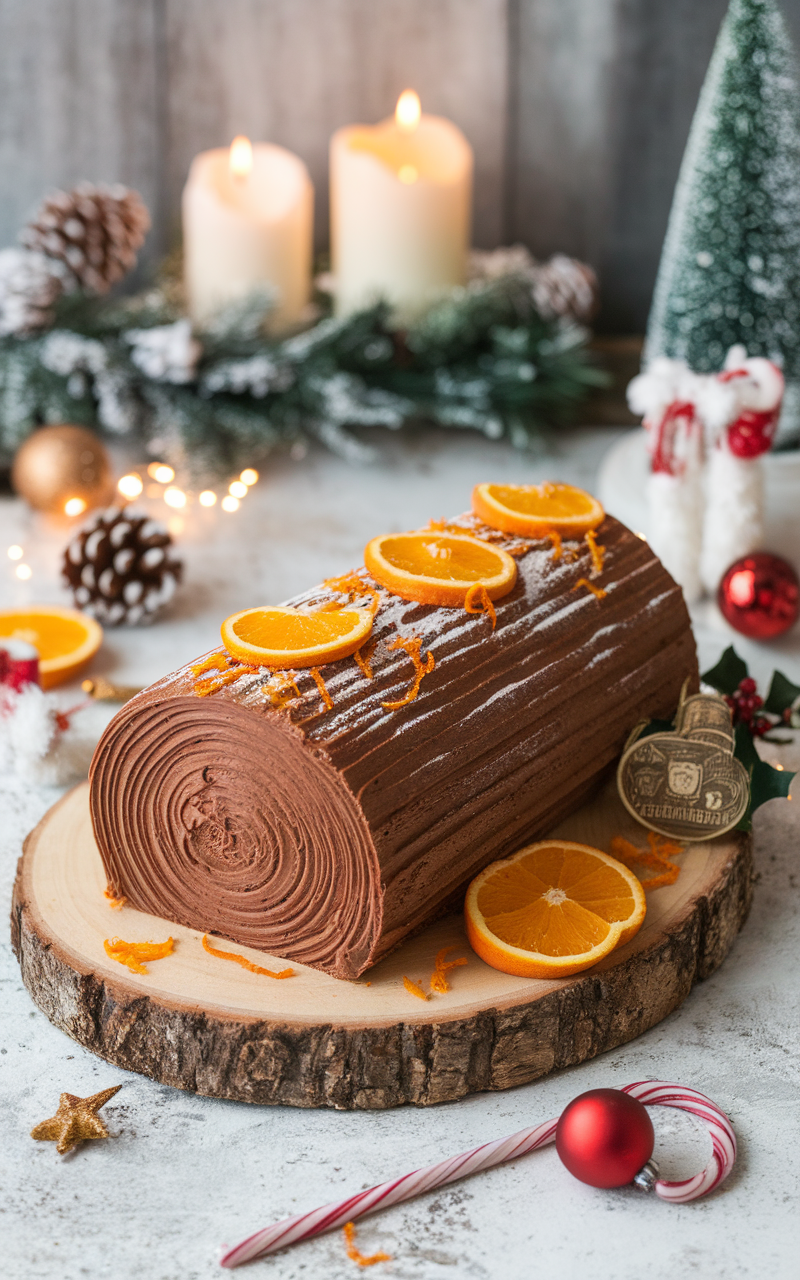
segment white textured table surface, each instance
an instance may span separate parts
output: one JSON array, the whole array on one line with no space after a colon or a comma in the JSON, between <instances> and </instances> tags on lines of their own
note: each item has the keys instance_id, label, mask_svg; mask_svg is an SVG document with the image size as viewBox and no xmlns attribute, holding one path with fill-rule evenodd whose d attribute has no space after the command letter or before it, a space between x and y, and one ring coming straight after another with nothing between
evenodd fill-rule
<instances>
[{"instance_id":1,"label":"white textured table surface","mask_svg":"<svg viewBox=\"0 0 800 1280\"><path fill-rule=\"evenodd\" d=\"M550 1277L613 1280L688 1276L795 1279L800 1241L796 1216L800 1022L797 993L799 805L771 801L756 816L757 887L753 912L725 965L660 1026L614 1053L526 1087L429 1109L365 1113L261 1109L186 1095L104 1064L51 1026L24 992L5 928L0 936L2 999L0 1094L3 1146L0 1186L2 1274L10 1280L203 1280L219 1276L218 1247L279 1218L552 1116L582 1090L650 1077L681 1081L709 1093L732 1117L742 1145L738 1168L719 1193L694 1205L672 1207L630 1190L599 1192L572 1180L551 1149L363 1222L357 1241L364 1250L385 1249L393 1258L369 1274L415 1280ZM617 433L597 430L566 435L558 451L536 460L479 439L445 434L383 439L383 461L359 470L323 455L274 464L237 514L186 518L187 586L168 619L148 630L111 633L96 669L121 682L146 683L216 643L220 618L240 607L275 600L359 562L366 538L383 529L401 529L467 507L471 485L480 480L568 479L592 487L600 460ZM54 571L64 532L37 527L16 501L0 501L1 603L60 598ZM51 1143L35 1143L27 1136L33 1124L55 1112L60 1091L87 1095L118 1082L125 1086L103 1111L114 1137L60 1159ZM335 1234L251 1265L243 1274L280 1280L340 1280L360 1274ZM1 779L0 872L5 904L23 837L60 793ZM683 1177L707 1162L707 1140L682 1113L652 1110L663 1174ZM777 650L741 645L762 681L776 664L800 682L797 642L784 641ZM732 637L704 617L697 628L702 666L712 662ZM29 584L16 583L4 547L19 541L34 572Z\"/></svg>"}]
</instances>

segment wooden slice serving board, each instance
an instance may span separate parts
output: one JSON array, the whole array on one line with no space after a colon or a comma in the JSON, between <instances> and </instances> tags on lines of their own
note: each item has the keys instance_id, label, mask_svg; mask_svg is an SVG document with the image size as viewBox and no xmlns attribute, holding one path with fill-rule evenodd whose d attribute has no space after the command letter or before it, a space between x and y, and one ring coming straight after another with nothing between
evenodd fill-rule
<instances>
[{"instance_id":1,"label":"wooden slice serving board","mask_svg":"<svg viewBox=\"0 0 800 1280\"><path fill-rule=\"evenodd\" d=\"M54 806L27 840L19 866L12 909L12 940L29 993L53 1023L104 1059L168 1084L206 1095L265 1104L380 1109L406 1103L424 1105L457 1099L471 1092L516 1086L629 1041L660 1021L723 961L748 913L752 892L751 837L735 834L687 847L677 884L649 892L646 922L634 939L591 970L568 979L540 981L507 976L485 965L469 948L460 915L439 919L355 982L344 982L294 963L295 977L277 982L206 954L198 932L125 907L114 911L104 897L105 878L89 820L88 784L81 784ZM607 849L612 835L624 834L643 847L646 834L624 811L612 786L556 829L559 834ZM117 935L128 941L176 939L174 954L150 964L147 976L136 976L106 956L103 939ZM404 990L403 975L428 983L437 950L452 943L468 965L451 971L452 991L423 1002ZM266 967L284 968L279 958L220 942Z\"/></svg>"}]
</instances>

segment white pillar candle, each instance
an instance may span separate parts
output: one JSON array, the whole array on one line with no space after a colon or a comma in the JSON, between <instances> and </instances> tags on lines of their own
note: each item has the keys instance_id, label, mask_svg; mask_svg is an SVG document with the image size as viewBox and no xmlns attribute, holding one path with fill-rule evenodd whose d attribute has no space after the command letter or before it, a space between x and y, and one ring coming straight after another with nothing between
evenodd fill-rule
<instances>
[{"instance_id":1,"label":"white pillar candle","mask_svg":"<svg viewBox=\"0 0 800 1280\"><path fill-rule=\"evenodd\" d=\"M277 290L275 309L269 321L273 332L288 328L300 319L310 293L313 217L313 188L304 162L284 148L269 144L250 145L246 138L236 138L230 149L219 148L198 154L193 161L183 195L184 271L190 314L194 323L202 323L224 306L266 285Z\"/></svg>"},{"instance_id":2,"label":"white pillar candle","mask_svg":"<svg viewBox=\"0 0 800 1280\"><path fill-rule=\"evenodd\" d=\"M340 129L332 136L330 153L332 262L337 314L345 315L382 298L390 302L400 322L413 319L445 289L464 282L470 233L473 157L471 147L459 129L446 119L421 114L418 96L407 90L400 98L395 116L374 126L355 125Z\"/></svg>"}]
</instances>

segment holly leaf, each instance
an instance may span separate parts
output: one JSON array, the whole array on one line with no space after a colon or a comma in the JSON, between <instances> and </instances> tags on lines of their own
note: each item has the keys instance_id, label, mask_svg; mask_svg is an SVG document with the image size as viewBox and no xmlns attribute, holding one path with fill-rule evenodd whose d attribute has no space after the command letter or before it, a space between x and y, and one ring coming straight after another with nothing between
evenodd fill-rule
<instances>
[{"instance_id":1,"label":"holly leaf","mask_svg":"<svg viewBox=\"0 0 800 1280\"><path fill-rule=\"evenodd\" d=\"M760 805L773 798L785 798L789 796L792 781L795 776L794 772L784 769L780 770L760 759L751 777L751 811L757 809Z\"/></svg>"},{"instance_id":2,"label":"holly leaf","mask_svg":"<svg viewBox=\"0 0 800 1280\"><path fill-rule=\"evenodd\" d=\"M747 664L741 659L731 645L723 653L716 666L701 675L701 679L723 694L731 695L736 691L742 679L746 678L748 674Z\"/></svg>"},{"instance_id":3,"label":"holly leaf","mask_svg":"<svg viewBox=\"0 0 800 1280\"><path fill-rule=\"evenodd\" d=\"M734 756L741 761L747 771L751 772L761 761L754 744L752 736L744 724L740 722L735 726L734 735L735 742L734 751Z\"/></svg>"},{"instance_id":4,"label":"holly leaf","mask_svg":"<svg viewBox=\"0 0 800 1280\"><path fill-rule=\"evenodd\" d=\"M781 716L785 710L791 707L800 694L800 686L794 685L782 672L775 670L773 674L768 694L764 706L765 711Z\"/></svg>"},{"instance_id":5,"label":"holly leaf","mask_svg":"<svg viewBox=\"0 0 800 1280\"><path fill-rule=\"evenodd\" d=\"M768 800L775 798L787 797L795 774L791 771L776 768L761 759L756 750L753 739L744 725L740 723L735 728L735 744L734 755L745 766L750 778L750 799L746 812L735 829L743 831L750 831L752 827L752 816L755 810Z\"/></svg>"}]
</instances>

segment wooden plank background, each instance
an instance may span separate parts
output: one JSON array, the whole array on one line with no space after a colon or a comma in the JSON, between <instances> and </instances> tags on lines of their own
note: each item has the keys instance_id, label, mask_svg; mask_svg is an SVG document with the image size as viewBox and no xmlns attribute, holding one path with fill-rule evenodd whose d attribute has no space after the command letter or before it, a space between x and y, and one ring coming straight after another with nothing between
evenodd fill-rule
<instances>
[{"instance_id":1,"label":"wooden plank background","mask_svg":"<svg viewBox=\"0 0 800 1280\"><path fill-rule=\"evenodd\" d=\"M226 144L237 131L282 143L306 160L317 190L316 237L320 249L327 243L327 147L331 131L345 122L376 120L391 112L402 88L416 87L427 110L449 116L463 129L476 151L474 242L484 248L520 240L541 256L560 249L584 257L599 270L603 292L602 329L634 333L644 326L675 179L696 100L727 0L0 0L0 245L9 244L46 189L84 179L123 181L141 191L154 217L144 266L158 259L179 234L179 196L191 158L199 149ZM796 40L800 37L800 0L785 0L783 7Z\"/></svg>"}]
</instances>

